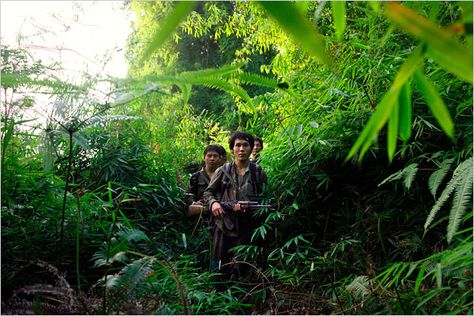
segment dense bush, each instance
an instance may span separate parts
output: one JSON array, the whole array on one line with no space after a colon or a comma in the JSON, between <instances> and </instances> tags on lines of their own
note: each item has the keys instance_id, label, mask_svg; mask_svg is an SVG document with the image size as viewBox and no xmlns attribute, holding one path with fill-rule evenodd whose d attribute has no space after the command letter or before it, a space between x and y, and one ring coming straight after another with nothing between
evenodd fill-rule
<instances>
[{"instance_id":1,"label":"dense bush","mask_svg":"<svg viewBox=\"0 0 474 316\"><path fill-rule=\"evenodd\" d=\"M19 56L24 68L2 66L2 89L14 94L41 86L57 99L55 116L26 134L23 118L11 109L28 107L35 100L22 97L5 105L2 123L2 306L13 313L36 307L36 312L60 312L47 297L49 292L72 300L61 312L91 313L302 314L405 314L472 313L472 77L466 76L466 61L453 59L454 49L436 42L429 31L449 37L450 44L472 48L472 34L458 30L472 22L472 3L408 3L403 6L373 2L292 3L202 2L191 8L189 3L132 2L128 9L138 14L127 50L130 66L129 79L114 82L116 99L101 103L90 96L86 87L76 87L39 77L41 65L31 61L20 51L2 50L3 65L18 64L11 56ZM260 225L253 234L252 244L236 247L250 271L248 277L227 282L225 291L208 270L210 236L201 218L185 218L185 191L190 175L201 163L203 147L212 142L226 146L231 130L244 129L264 139L260 164L269 176L270 192L267 200L275 209L258 211ZM153 30L165 20L177 27L180 19L170 17L177 5L188 12L174 39L151 51L149 59L142 59L143 50L153 43ZM35 266L43 280L24 280L17 271L29 271ZM320 39L324 35L326 53L312 49ZM54 292L43 278L55 278ZM410 30L424 24L420 36ZM67 273L65 280L52 265ZM411 114L398 115L408 105ZM315 25L294 22L307 19ZM449 54L446 61L439 54Z\"/></svg>"}]
</instances>

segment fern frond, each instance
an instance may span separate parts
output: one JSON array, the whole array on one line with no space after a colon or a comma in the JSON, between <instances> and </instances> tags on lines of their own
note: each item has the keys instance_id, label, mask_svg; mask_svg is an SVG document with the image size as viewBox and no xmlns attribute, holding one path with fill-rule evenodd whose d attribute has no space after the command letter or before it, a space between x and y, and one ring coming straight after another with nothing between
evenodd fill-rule
<instances>
[{"instance_id":1,"label":"fern frond","mask_svg":"<svg viewBox=\"0 0 474 316\"><path fill-rule=\"evenodd\" d=\"M127 294L134 290L141 281L146 278L148 274L152 271L151 267L151 263L149 258L143 258L136 260L122 268L120 272L116 276L113 283L108 284L106 285L112 289L120 290L121 294Z\"/></svg>"},{"instance_id":2,"label":"fern frond","mask_svg":"<svg viewBox=\"0 0 474 316\"><path fill-rule=\"evenodd\" d=\"M385 179L380 183L377 185L380 186L388 182L391 182L397 180L403 179L403 183L405 187L409 190L418 170L418 163L412 163L403 169L396 172Z\"/></svg>"},{"instance_id":3,"label":"fern frond","mask_svg":"<svg viewBox=\"0 0 474 316\"><path fill-rule=\"evenodd\" d=\"M434 218L438 212L444 204L449 198L458 185L464 176L462 172L465 171L462 169L466 168L464 163L465 163L469 160L459 165L455 170L452 177L441 194L440 196L431 210L424 225L425 233L432 222ZM471 161L471 171L472 169L472 159ZM471 174L472 177L472 171Z\"/></svg>"},{"instance_id":4,"label":"fern frond","mask_svg":"<svg viewBox=\"0 0 474 316\"><path fill-rule=\"evenodd\" d=\"M219 77L233 73L240 69L243 65L243 62L235 65L226 65L222 67L218 68L212 68L193 71L182 72L176 76L177 79L181 79L189 82L201 78Z\"/></svg>"},{"instance_id":5,"label":"fern frond","mask_svg":"<svg viewBox=\"0 0 474 316\"><path fill-rule=\"evenodd\" d=\"M123 262L127 260L125 253L128 247L125 240L118 241L113 237L108 246L105 242L98 251L94 253L91 259L94 261L94 267L99 267L110 264L116 261Z\"/></svg>"},{"instance_id":6,"label":"fern frond","mask_svg":"<svg viewBox=\"0 0 474 316\"><path fill-rule=\"evenodd\" d=\"M363 298L369 293L370 293L369 287L370 285L368 276L363 275L361 276L357 276L350 284L346 286L346 289L353 297L358 298Z\"/></svg>"},{"instance_id":7,"label":"fern frond","mask_svg":"<svg viewBox=\"0 0 474 316\"><path fill-rule=\"evenodd\" d=\"M450 243L461 222L461 219L467 209L472 197L473 181L473 174L472 157L459 165L460 170L458 175L461 179L457 182L456 191L454 196L452 208L450 212L449 222L447 230L447 239L448 243Z\"/></svg>"},{"instance_id":8,"label":"fern frond","mask_svg":"<svg viewBox=\"0 0 474 316\"><path fill-rule=\"evenodd\" d=\"M454 191L456 183L459 180L455 177L453 177L448 183L438 199L435 204L431 210L429 215L428 216L424 226L425 232L426 234L427 229L434 219L434 218L438 212L444 204L449 198L453 191Z\"/></svg>"},{"instance_id":9,"label":"fern frond","mask_svg":"<svg viewBox=\"0 0 474 316\"><path fill-rule=\"evenodd\" d=\"M418 169L418 163L414 163L412 164L411 164L404 169L403 170L404 184L407 189L408 190L409 190L417 173Z\"/></svg>"},{"instance_id":10,"label":"fern frond","mask_svg":"<svg viewBox=\"0 0 474 316\"><path fill-rule=\"evenodd\" d=\"M377 185L379 186L379 187L388 182L401 179L403 175L403 170L400 170L392 174L385 179Z\"/></svg>"},{"instance_id":11,"label":"fern frond","mask_svg":"<svg viewBox=\"0 0 474 316\"><path fill-rule=\"evenodd\" d=\"M436 198L436 193L440 185L447 174L449 170L454 159L452 157L451 159L447 159L442 162L439 168L439 169L434 172L433 172L428 181L428 183L429 189L434 198Z\"/></svg>"},{"instance_id":12,"label":"fern frond","mask_svg":"<svg viewBox=\"0 0 474 316\"><path fill-rule=\"evenodd\" d=\"M266 77L257 74L245 72L238 72L231 74L231 78L237 80L239 84L255 85L259 86L263 86L273 88L275 89L278 88L278 80L274 78Z\"/></svg>"},{"instance_id":13,"label":"fern frond","mask_svg":"<svg viewBox=\"0 0 474 316\"><path fill-rule=\"evenodd\" d=\"M130 242L131 241L139 241L143 240L145 241L149 241L149 239L144 232L140 231L142 230L131 228L133 229L125 228L121 230L117 233L119 237Z\"/></svg>"},{"instance_id":14,"label":"fern frond","mask_svg":"<svg viewBox=\"0 0 474 316\"><path fill-rule=\"evenodd\" d=\"M221 90L238 96L244 100L247 103L253 107L253 103L250 97L244 89L234 84L214 78L201 78L198 80L193 80L193 82L191 83L203 85L208 87Z\"/></svg>"}]
</instances>

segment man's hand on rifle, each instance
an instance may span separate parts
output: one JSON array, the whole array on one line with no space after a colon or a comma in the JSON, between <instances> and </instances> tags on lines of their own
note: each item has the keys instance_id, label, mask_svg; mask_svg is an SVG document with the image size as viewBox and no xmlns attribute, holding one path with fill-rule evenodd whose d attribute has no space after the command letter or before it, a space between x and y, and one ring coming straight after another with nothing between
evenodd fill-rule
<instances>
[{"instance_id":1,"label":"man's hand on rifle","mask_svg":"<svg viewBox=\"0 0 474 316\"><path fill-rule=\"evenodd\" d=\"M219 217L223 216L224 212L224 211L222 207L219 202L215 202L212 204L212 208L211 211L214 217Z\"/></svg>"}]
</instances>

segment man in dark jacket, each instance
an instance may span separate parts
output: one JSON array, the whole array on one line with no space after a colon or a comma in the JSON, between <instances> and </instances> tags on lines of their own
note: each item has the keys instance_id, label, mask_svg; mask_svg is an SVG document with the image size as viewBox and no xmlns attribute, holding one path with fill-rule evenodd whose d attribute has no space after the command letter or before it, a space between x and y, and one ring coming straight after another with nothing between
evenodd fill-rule
<instances>
[{"instance_id":1,"label":"man in dark jacket","mask_svg":"<svg viewBox=\"0 0 474 316\"><path fill-rule=\"evenodd\" d=\"M188 190L189 201L188 212L188 216L196 215L208 211L207 205L204 204L203 198L203 194L210 181L210 179L214 174L217 168L224 164L226 159L226 151L221 145L208 145L204 151L204 166L198 171L191 175Z\"/></svg>"},{"instance_id":2,"label":"man in dark jacket","mask_svg":"<svg viewBox=\"0 0 474 316\"><path fill-rule=\"evenodd\" d=\"M267 185L267 178L262 168L254 162L250 161L250 156L254 143L254 138L248 133L239 131L234 133L231 138L229 144L230 149L234 156L234 160L217 169L204 193L204 198L207 203L212 215L212 231L213 239L211 268L215 271L234 274L240 274L241 268L239 264L233 260L233 254L229 251L232 247L243 244L250 244L251 235L255 222L252 212L248 211L245 206L237 203L230 208L224 209L220 202L237 201L257 201Z\"/></svg>"}]
</instances>

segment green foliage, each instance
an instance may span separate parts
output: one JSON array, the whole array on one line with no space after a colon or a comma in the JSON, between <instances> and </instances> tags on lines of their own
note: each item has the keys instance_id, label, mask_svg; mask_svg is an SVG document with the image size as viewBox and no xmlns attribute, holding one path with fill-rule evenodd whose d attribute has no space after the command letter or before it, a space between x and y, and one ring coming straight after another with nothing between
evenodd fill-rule
<instances>
[{"instance_id":1,"label":"green foliage","mask_svg":"<svg viewBox=\"0 0 474 316\"><path fill-rule=\"evenodd\" d=\"M375 2L307 2L281 3L239 2L131 2L126 5L136 16L126 53L130 63L129 78L114 82L116 90L102 93L115 98L103 102L91 97L93 82L76 89L66 84L54 88L34 72L18 79L20 89L43 87L59 100L41 138L36 131L24 133L27 121L17 109L27 109L34 100L25 98L10 102L2 130L2 237L5 281L22 261L39 258L54 263L62 221L64 225L64 253L60 267L80 290L90 290L95 306L87 313L159 314L429 314L472 313L472 214L469 204L472 199L472 87L464 54L473 37L458 30L469 20L470 4L415 2L401 5ZM189 174L199 167L204 146L216 142L226 148L231 130L244 129L265 140L260 162L269 177L271 195L266 199L276 210L259 210L251 244L233 248L250 273L241 279L215 284L216 276L208 272L211 237L201 219L185 218L184 194ZM451 51L441 38L461 49L459 53ZM348 158L352 155L360 161L358 165ZM451 212L440 215L445 207ZM431 214L426 208L434 204Z\"/></svg>"},{"instance_id":2,"label":"green foliage","mask_svg":"<svg viewBox=\"0 0 474 316\"><path fill-rule=\"evenodd\" d=\"M459 164L454 171L451 179L448 183L433 207L424 225L426 231L429 227L438 212L454 191L455 193L452 206L450 212L447 237L449 243L451 242L454 234L458 229L462 218L469 206L472 199L472 157ZM435 193L437 191L433 189Z\"/></svg>"}]
</instances>

